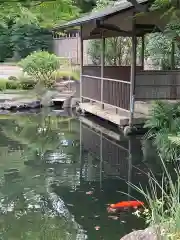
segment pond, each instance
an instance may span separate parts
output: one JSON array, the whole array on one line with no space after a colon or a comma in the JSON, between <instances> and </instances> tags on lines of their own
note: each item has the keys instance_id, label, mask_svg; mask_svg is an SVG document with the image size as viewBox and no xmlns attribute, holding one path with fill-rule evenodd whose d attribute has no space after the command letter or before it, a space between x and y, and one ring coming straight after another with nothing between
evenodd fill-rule
<instances>
[{"instance_id":1,"label":"pond","mask_svg":"<svg viewBox=\"0 0 180 240\"><path fill-rule=\"evenodd\" d=\"M107 240L111 239L116 240L133 230L145 227L144 219L138 218L129 211L123 212L115 217L107 213L107 204L135 198L142 200L142 196L129 187L127 180L146 187L147 181L146 173L150 170L148 170L150 162L157 169L154 151L152 151L150 146L140 137L132 138L125 138L119 135L116 130L109 129L107 135L104 128L90 127L80 119L76 119L63 113L58 114L53 112L45 111L36 113L0 115L0 210L1 214L0 223L0 239L5 240L42 240L82 240L86 239L91 240L102 239Z\"/></svg>"}]
</instances>

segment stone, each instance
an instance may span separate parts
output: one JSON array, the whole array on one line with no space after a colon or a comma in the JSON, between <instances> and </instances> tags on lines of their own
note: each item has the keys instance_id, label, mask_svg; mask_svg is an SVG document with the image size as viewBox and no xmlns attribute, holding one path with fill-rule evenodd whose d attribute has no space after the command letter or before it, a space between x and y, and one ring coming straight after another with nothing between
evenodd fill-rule
<instances>
[{"instance_id":1,"label":"stone","mask_svg":"<svg viewBox=\"0 0 180 240\"><path fill-rule=\"evenodd\" d=\"M126 235L119 240L161 240L160 233L160 229L157 227L149 227L144 230L140 230L134 231Z\"/></svg>"}]
</instances>

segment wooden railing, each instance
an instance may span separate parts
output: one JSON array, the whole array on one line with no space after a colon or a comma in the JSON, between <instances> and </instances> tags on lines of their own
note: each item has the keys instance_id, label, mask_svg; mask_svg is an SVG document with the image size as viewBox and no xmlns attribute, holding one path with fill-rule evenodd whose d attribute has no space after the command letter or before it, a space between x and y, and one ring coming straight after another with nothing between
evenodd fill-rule
<instances>
[{"instance_id":1,"label":"wooden railing","mask_svg":"<svg viewBox=\"0 0 180 240\"><path fill-rule=\"evenodd\" d=\"M90 101L95 101L115 107L121 109L128 111L129 111L130 107L130 82L121 80L107 78L103 78L87 75L82 75L82 98L92 100Z\"/></svg>"}]
</instances>

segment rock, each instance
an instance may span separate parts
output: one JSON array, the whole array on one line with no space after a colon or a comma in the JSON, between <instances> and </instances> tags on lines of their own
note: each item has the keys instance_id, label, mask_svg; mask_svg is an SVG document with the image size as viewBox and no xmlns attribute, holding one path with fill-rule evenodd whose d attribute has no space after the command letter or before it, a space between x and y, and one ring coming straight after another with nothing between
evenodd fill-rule
<instances>
[{"instance_id":1,"label":"rock","mask_svg":"<svg viewBox=\"0 0 180 240\"><path fill-rule=\"evenodd\" d=\"M161 238L157 236L160 236L160 229L157 227L149 227L144 230L140 230L134 231L126 235L119 240L160 240Z\"/></svg>"}]
</instances>

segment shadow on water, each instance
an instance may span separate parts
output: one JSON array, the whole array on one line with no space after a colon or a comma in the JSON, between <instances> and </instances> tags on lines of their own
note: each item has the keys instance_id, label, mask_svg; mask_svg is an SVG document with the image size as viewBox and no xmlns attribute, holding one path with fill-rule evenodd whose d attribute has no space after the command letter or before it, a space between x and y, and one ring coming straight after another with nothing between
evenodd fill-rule
<instances>
[{"instance_id":1,"label":"shadow on water","mask_svg":"<svg viewBox=\"0 0 180 240\"><path fill-rule=\"evenodd\" d=\"M96 123L91 119L83 118L75 119L61 111L46 112L42 111L26 114L11 114L0 116L0 183L1 187L0 194L1 229L0 238L4 240L29 239L67 240L100 239L118 239L133 229L139 229L145 226L144 220L138 218L130 212L122 212L116 219L106 212L107 204L125 200L135 199L143 200L139 194L129 187L127 181L144 186L148 183L147 174L150 168L158 174L162 171L157 165L158 159L154 150L149 142L140 137L124 138L115 127L100 122ZM101 227L97 232L96 226Z\"/></svg>"}]
</instances>

